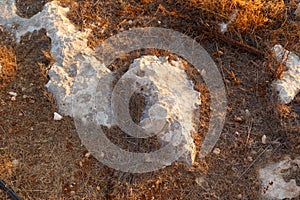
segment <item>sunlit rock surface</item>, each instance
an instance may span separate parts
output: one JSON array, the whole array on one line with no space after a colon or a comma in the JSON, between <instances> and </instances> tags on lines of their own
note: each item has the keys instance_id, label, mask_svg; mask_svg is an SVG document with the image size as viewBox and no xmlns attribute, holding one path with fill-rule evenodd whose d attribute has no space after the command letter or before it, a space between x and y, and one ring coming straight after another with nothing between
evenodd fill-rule
<instances>
[{"instance_id":1,"label":"sunlit rock surface","mask_svg":"<svg viewBox=\"0 0 300 200\"><path fill-rule=\"evenodd\" d=\"M42 11L29 19L19 17L16 13L16 9L15 2L11 0L0 0L0 24L6 27L9 31L13 33L18 43L24 34L42 29L46 30L47 36L51 38L51 55L55 61L48 73L50 80L46 85L48 89L54 96L58 103L59 109L59 113L83 119L81 121L93 119L95 123L109 127L115 124L111 102L113 87L113 82L115 75L102 63L97 60L94 56L94 51L87 46L87 38L89 30L81 32L73 25L67 17L68 8L61 7L58 2L54 1L47 3ZM193 84L189 81L180 61L174 61L170 62L165 58L158 58L154 56L148 56L135 60L128 71L121 79L133 78L137 84L145 85L145 90L141 92L147 98L147 105L142 117L140 125L144 128L151 132L157 132L161 143L175 142L180 139L173 138L179 135L183 137L186 142L185 146L187 153L183 156L185 161L191 163L195 155L195 147L190 132L194 131L193 116L195 110L200 102L199 97L199 93L193 89ZM101 104L98 103L96 111L94 104L96 99L101 99ZM143 72L142 77L140 72Z\"/></svg>"},{"instance_id":2,"label":"sunlit rock surface","mask_svg":"<svg viewBox=\"0 0 300 200\"><path fill-rule=\"evenodd\" d=\"M296 182L296 176L293 176L293 174L298 174L300 167L300 157L293 160L291 158L287 158L277 163L273 163L259 170L259 177L262 183L262 187L261 191L262 195L265 199L276 200L299 198L300 196L300 186Z\"/></svg>"},{"instance_id":3,"label":"sunlit rock surface","mask_svg":"<svg viewBox=\"0 0 300 200\"><path fill-rule=\"evenodd\" d=\"M284 73L282 78L281 79L274 82L274 85L279 94L280 101L286 104L290 103L299 92L300 90L300 58L294 53L284 49L281 45L276 45L273 47L273 51L275 52L277 60L284 63L287 67L287 71L285 72Z\"/></svg>"}]
</instances>

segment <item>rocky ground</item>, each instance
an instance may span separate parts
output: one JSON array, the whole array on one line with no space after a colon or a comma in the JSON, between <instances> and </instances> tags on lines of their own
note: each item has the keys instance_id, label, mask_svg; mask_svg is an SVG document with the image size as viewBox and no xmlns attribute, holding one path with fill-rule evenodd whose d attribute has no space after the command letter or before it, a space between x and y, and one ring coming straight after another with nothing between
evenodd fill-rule
<instances>
[{"instance_id":1,"label":"rocky ground","mask_svg":"<svg viewBox=\"0 0 300 200\"><path fill-rule=\"evenodd\" d=\"M281 78L285 69L284 65L276 61L270 50L276 44L280 44L287 49L300 55L300 21L294 13L297 7L297 0L269 2L265 5L263 0L251 5L244 1L196 1L192 0L182 1L142 1L126 0L120 1L60 0L61 5L70 7L69 18L79 29L90 28L89 45L92 49L112 35L124 30L135 27L159 26L180 31L199 42L209 53L221 72L226 87L228 103L226 121L220 138L213 153L202 159L196 157L196 164L192 166L177 162L168 167L151 173L141 174L124 173L107 167L92 157L81 143L72 118L66 117L59 121L53 121L53 113L58 111L57 103L45 86L49 79L47 73L53 63L50 52L51 42L44 30L35 31L22 37L20 43L16 42L13 36L2 26L0 30L0 59L3 70L0 79L0 178L23 199L260 199L263 192L258 174L259 169L271 163L279 161L288 155L293 158L300 156L300 95L296 96L291 103L286 105L279 103L272 89L272 82ZM209 117L209 92L200 77L188 65L187 72L201 93L202 103L200 110L201 116L196 143L199 151ZM47 0L37 2L33 0L16 1L19 15L28 18L40 11ZM119 59L111 69L129 66L133 59L145 54L160 55L168 55L168 53L156 50L134 52ZM218 31L219 23L227 23L236 9L244 12L237 13L237 19L224 34ZM284 177L287 182L293 179L300 188L300 165L289 176ZM8 195L0 190L0 199L9 199Z\"/></svg>"}]
</instances>

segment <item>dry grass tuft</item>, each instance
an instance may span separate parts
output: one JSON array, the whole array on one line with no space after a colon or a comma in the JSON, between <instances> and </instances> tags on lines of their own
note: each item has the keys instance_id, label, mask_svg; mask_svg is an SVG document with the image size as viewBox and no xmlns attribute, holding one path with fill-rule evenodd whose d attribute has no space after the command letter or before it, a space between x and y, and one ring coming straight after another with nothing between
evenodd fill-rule
<instances>
[{"instance_id":1,"label":"dry grass tuft","mask_svg":"<svg viewBox=\"0 0 300 200\"><path fill-rule=\"evenodd\" d=\"M216 18L225 22L229 21L232 14L236 14L236 19L233 23L235 28L242 31L250 31L252 32L259 28L264 27L271 24L277 20L283 18L285 9L284 1L282 0L269 1L265 0L234 0L230 1L226 0L190 0L196 7L205 12L215 16Z\"/></svg>"},{"instance_id":2,"label":"dry grass tuft","mask_svg":"<svg viewBox=\"0 0 300 200\"><path fill-rule=\"evenodd\" d=\"M11 69L12 80L16 72L15 54L17 58L18 68L17 77L6 88L0 89L0 108L0 171L1 179L8 183L14 183L15 190L22 199L193 199L259 199L260 195L256 169L266 163L285 154L299 155L300 147L299 130L300 97L290 105L278 105L269 96L272 81L280 77L285 68L267 52L275 44L281 44L290 51L299 52L300 24L293 13L296 9L298 0L268 0L116 0L101 1L91 0L59 0L62 5L71 8L68 17L80 30L90 29L89 46L94 47L106 39L119 32L137 27L159 26L179 31L195 39L212 55L222 74L227 92L228 102L226 122L220 139L216 147L220 149L220 154L210 154L204 159L197 158L195 166L191 167L179 162L153 173L141 174L123 173L104 166L91 156L87 156L87 150L82 146L72 119L67 117L60 121L53 121L53 112L58 109L52 97L47 92L45 86L47 79L47 68L53 62L49 53L50 42L44 31L25 35L21 43L12 48L8 48L14 39L3 42L9 34L3 30L0 54L0 62L5 70ZM210 115L210 98L208 89L191 67L185 66L189 77L195 84L196 89L201 92L201 102L198 132L195 142L199 150L206 132ZM128 66L134 59L143 55L162 55L171 53L149 49L132 52L119 58L110 66L113 71L119 68ZM41 2L51 1L17 0L19 13L29 17L41 9ZM228 22L234 12L237 16L225 34L218 32L219 24ZM30 99L17 98L14 102L7 97L7 90L11 90L27 95ZM148 146L130 145L123 139L124 149L147 150L154 146L148 142ZM264 56L258 57L249 53L249 46L262 51ZM263 135L267 135L271 143L267 148L260 142ZM242 48L231 44L237 41L248 48ZM117 141L122 139L112 132L112 136ZM4 193L0 190L0 199L6 199ZM239 116L243 121L234 120Z\"/></svg>"},{"instance_id":3,"label":"dry grass tuft","mask_svg":"<svg viewBox=\"0 0 300 200\"><path fill-rule=\"evenodd\" d=\"M12 174L13 163L10 161L9 160L6 155L4 155L0 154L0 170L1 178L4 179L8 179Z\"/></svg>"},{"instance_id":4,"label":"dry grass tuft","mask_svg":"<svg viewBox=\"0 0 300 200\"><path fill-rule=\"evenodd\" d=\"M13 50L11 47L7 47L2 45L0 47L0 87L4 87L5 86L11 81L12 81L16 74L16 58Z\"/></svg>"}]
</instances>

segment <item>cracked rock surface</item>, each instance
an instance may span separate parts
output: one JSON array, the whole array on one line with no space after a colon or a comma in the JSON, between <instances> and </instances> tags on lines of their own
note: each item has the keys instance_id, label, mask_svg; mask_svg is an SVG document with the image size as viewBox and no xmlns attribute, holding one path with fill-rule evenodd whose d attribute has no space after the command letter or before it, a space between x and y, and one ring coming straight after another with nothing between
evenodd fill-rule
<instances>
[{"instance_id":1,"label":"cracked rock surface","mask_svg":"<svg viewBox=\"0 0 300 200\"><path fill-rule=\"evenodd\" d=\"M15 2L10 0L2 0L0 3L0 24L6 27L9 31L13 33L18 43L22 36L29 32L42 29L46 30L47 36L51 38L51 55L55 61L48 73L50 80L46 85L47 89L53 94L58 104L60 113L66 115L79 118L82 120L89 120L91 113L95 114L93 117L94 122L100 125L110 127L115 124L111 103L112 83L115 75L102 63L95 58L93 50L87 46L87 38L89 30L83 32L79 31L70 21L67 17L68 8L61 7L57 1L53 1L46 4L43 10L29 19L22 18L16 14L16 10ZM147 106L141 121L141 126L153 132L160 132L159 138L164 142L176 141L173 137L178 134L182 135L186 142L186 149L188 153L185 160L190 163L193 159L195 146L191 137L190 132L194 130L193 117L193 113L199 103L199 93L193 89L193 85L188 79L179 61L168 62L165 58L149 57L136 59L128 71L122 79L133 78L137 84L146 85L146 91L143 91L144 96L149 96ZM93 112L94 98L101 99L101 103L97 104L97 110ZM144 74L142 78L138 74L141 70Z\"/></svg>"},{"instance_id":2,"label":"cracked rock surface","mask_svg":"<svg viewBox=\"0 0 300 200\"><path fill-rule=\"evenodd\" d=\"M293 159L289 158L289 157L277 163L273 163L259 170L259 177L262 183L262 195L265 199L280 200L288 198L290 199L300 197L300 186L296 182L295 178L291 175L299 173L300 165L300 158Z\"/></svg>"},{"instance_id":3,"label":"cracked rock surface","mask_svg":"<svg viewBox=\"0 0 300 200\"><path fill-rule=\"evenodd\" d=\"M288 70L284 73L282 78L274 83L276 89L279 93L279 95L280 101L286 104L290 103L299 92L300 90L300 58L294 53L284 49L281 45L276 45L272 48L275 53L278 61L283 62L286 66Z\"/></svg>"}]
</instances>

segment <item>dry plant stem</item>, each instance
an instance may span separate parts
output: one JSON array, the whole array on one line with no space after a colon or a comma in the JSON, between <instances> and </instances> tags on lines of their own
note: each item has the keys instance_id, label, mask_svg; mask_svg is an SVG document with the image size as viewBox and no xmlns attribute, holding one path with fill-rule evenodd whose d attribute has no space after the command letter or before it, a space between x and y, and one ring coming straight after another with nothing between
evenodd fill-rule
<instances>
[{"instance_id":1,"label":"dry plant stem","mask_svg":"<svg viewBox=\"0 0 300 200\"><path fill-rule=\"evenodd\" d=\"M271 144L269 144L257 157L247 168L239 177L239 179L247 173L248 171L257 161L271 146Z\"/></svg>"},{"instance_id":2,"label":"dry plant stem","mask_svg":"<svg viewBox=\"0 0 300 200\"><path fill-rule=\"evenodd\" d=\"M270 143L257 157L247 168L239 177L238 179L239 179L246 174L249 170L258 160L272 145L272 143ZM275 142L276 142L281 138L279 138L274 141ZM276 150L278 147L275 149Z\"/></svg>"},{"instance_id":3,"label":"dry plant stem","mask_svg":"<svg viewBox=\"0 0 300 200\"><path fill-rule=\"evenodd\" d=\"M256 48L246 44L242 43L227 36L214 29L208 27L202 24L198 23L197 26L198 28L203 30L204 34L215 37L217 39L219 39L228 44L232 46L236 47L249 53L255 55L259 57L266 57L267 54L265 52L261 51Z\"/></svg>"},{"instance_id":4,"label":"dry plant stem","mask_svg":"<svg viewBox=\"0 0 300 200\"><path fill-rule=\"evenodd\" d=\"M228 44L236 47L240 49L250 53L251 54L255 55L259 57L265 57L266 55L266 53L246 44L244 44L233 39L222 34L217 32L213 32L215 36L217 39L221 39L224 42L228 43Z\"/></svg>"}]
</instances>

